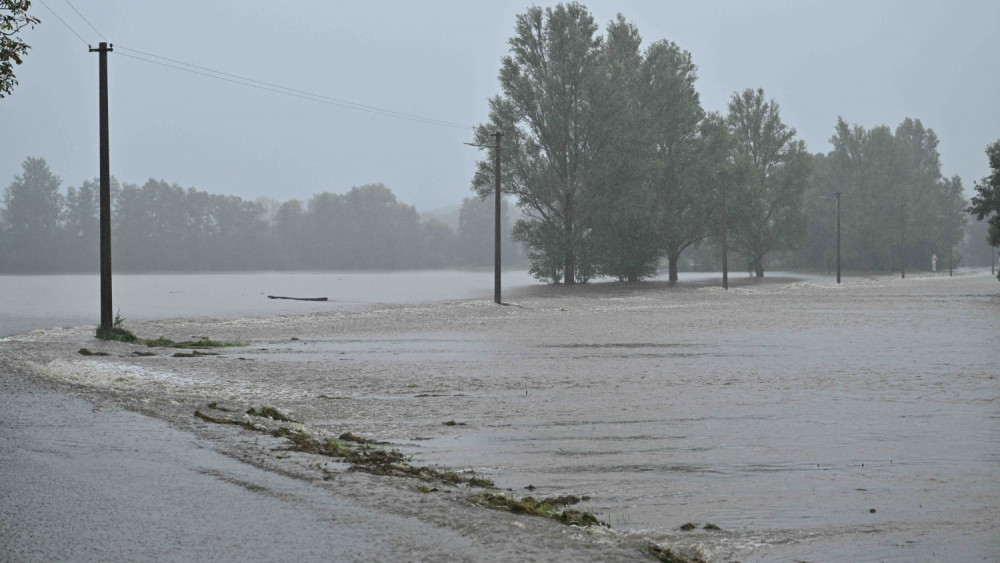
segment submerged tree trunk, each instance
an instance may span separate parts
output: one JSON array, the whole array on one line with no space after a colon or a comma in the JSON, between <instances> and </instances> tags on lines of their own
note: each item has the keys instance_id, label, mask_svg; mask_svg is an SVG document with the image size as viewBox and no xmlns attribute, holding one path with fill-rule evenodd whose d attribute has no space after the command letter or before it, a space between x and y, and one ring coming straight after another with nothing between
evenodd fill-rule
<instances>
[{"instance_id":1,"label":"submerged tree trunk","mask_svg":"<svg viewBox=\"0 0 1000 563\"><path fill-rule=\"evenodd\" d=\"M674 282L678 281L678 266L680 251L671 249L667 249L667 253L669 273L669 281Z\"/></svg>"},{"instance_id":2,"label":"submerged tree trunk","mask_svg":"<svg viewBox=\"0 0 1000 563\"><path fill-rule=\"evenodd\" d=\"M573 242L574 217L573 206L573 195L568 193L565 197L564 213L565 229L564 279L565 285L571 285L576 283L575 276L575 248Z\"/></svg>"}]
</instances>

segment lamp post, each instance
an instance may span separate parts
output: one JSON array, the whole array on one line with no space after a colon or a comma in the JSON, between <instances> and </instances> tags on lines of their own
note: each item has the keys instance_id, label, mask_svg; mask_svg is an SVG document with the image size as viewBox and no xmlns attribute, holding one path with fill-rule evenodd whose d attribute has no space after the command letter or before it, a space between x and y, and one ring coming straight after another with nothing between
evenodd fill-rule
<instances>
[{"instance_id":1,"label":"lamp post","mask_svg":"<svg viewBox=\"0 0 1000 563\"><path fill-rule=\"evenodd\" d=\"M495 226L494 233L495 237L494 252L494 302L497 304L502 304L501 293L501 173L500 169L501 163L500 140L503 134L498 131L493 134L495 138L494 151L495 187ZM466 145L484 148L491 148L487 145L470 143L465 143Z\"/></svg>"},{"instance_id":2,"label":"lamp post","mask_svg":"<svg viewBox=\"0 0 1000 563\"><path fill-rule=\"evenodd\" d=\"M722 266L723 288L728 290L728 270L727 247L727 215L725 171L718 171L717 174L720 178L720 182L722 199Z\"/></svg>"},{"instance_id":3,"label":"lamp post","mask_svg":"<svg viewBox=\"0 0 1000 563\"><path fill-rule=\"evenodd\" d=\"M834 194L837 202L837 283L841 284L841 222L840 218L841 214L840 212L841 208L840 204L841 200L841 192L839 191ZM820 196L824 199L834 199L830 196Z\"/></svg>"}]
</instances>

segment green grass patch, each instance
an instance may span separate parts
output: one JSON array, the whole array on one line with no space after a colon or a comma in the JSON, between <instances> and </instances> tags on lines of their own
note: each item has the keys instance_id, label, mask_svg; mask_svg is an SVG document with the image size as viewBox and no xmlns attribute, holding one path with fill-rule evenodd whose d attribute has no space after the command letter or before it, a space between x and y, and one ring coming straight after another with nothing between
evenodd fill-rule
<instances>
[{"instance_id":1,"label":"green grass patch","mask_svg":"<svg viewBox=\"0 0 1000 563\"><path fill-rule=\"evenodd\" d=\"M96 334L97 339L142 344L151 347L182 348L217 348L245 346L247 343L218 341L203 337L197 340L177 342L161 336L155 339L143 339L138 337L130 331L122 326L126 319L122 317L119 310L115 317L111 328L97 327Z\"/></svg>"},{"instance_id":2,"label":"green grass patch","mask_svg":"<svg viewBox=\"0 0 1000 563\"><path fill-rule=\"evenodd\" d=\"M135 343L138 339L133 333L122 326L125 320L121 315L119 310L114 319L112 327L107 327L99 326L96 331L96 336L98 339L124 342L129 343Z\"/></svg>"}]
</instances>

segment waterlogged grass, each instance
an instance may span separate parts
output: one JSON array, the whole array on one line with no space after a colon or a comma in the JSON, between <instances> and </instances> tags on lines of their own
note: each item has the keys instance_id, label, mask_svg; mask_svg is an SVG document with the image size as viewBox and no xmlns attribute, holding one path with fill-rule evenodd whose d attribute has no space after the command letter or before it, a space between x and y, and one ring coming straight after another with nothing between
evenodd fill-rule
<instances>
[{"instance_id":1,"label":"waterlogged grass","mask_svg":"<svg viewBox=\"0 0 1000 563\"><path fill-rule=\"evenodd\" d=\"M198 340L177 342L161 336L156 339L145 339L140 342L150 347L177 348L216 348L245 346L247 343L219 341L203 338Z\"/></svg>"},{"instance_id":2,"label":"waterlogged grass","mask_svg":"<svg viewBox=\"0 0 1000 563\"><path fill-rule=\"evenodd\" d=\"M128 343L134 343L138 341L138 337L128 330L117 326L115 326L110 328L98 327L96 333L96 338L103 340L116 341Z\"/></svg>"},{"instance_id":3,"label":"waterlogged grass","mask_svg":"<svg viewBox=\"0 0 1000 563\"><path fill-rule=\"evenodd\" d=\"M138 337L130 331L122 326L126 319L122 317L119 311L116 315L111 328L98 327L95 334L98 339L141 344L151 347L178 348L216 348L245 346L247 343L218 341L203 337L197 340L177 342L161 336L155 339L143 339ZM191 356L177 356L181 357L193 357Z\"/></svg>"},{"instance_id":4,"label":"waterlogged grass","mask_svg":"<svg viewBox=\"0 0 1000 563\"><path fill-rule=\"evenodd\" d=\"M246 411L247 414L254 416L270 418L270 419L283 422L296 422L275 408L268 406L262 406L259 411L251 407L251 408Z\"/></svg>"},{"instance_id":5,"label":"waterlogged grass","mask_svg":"<svg viewBox=\"0 0 1000 563\"><path fill-rule=\"evenodd\" d=\"M428 481L473 487L492 488L496 485L491 481L474 475L468 476L449 471L442 471L432 468L411 465L399 450L385 448L384 443L367 439L348 432L341 434L337 439L317 438L304 430L281 426L271 430L247 417L233 418L226 414L215 416L196 409L195 416L207 422L240 426L249 430L268 433L275 437L284 438L291 442L289 450L336 458L350 464L352 470L379 475L414 477ZM273 407L261 407L260 409L250 408L244 413L259 418L265 418L279 422L295 422ZM207 406L222 413L234 412L220 409L218 403L214 402Z\"/></svg>"},{"instance_id":6,"label":"waterlogged grass","mask_svg":"<svg viewBox=\"0 0 1000 563\"><path fill-rule=\"evenodd\" d=\"M652 544L647 547L647 551L658 560L665 563L706 563L705 559L699 556L685 553L671 548L658 546L660 545Z\"/></svg>"},{"instance_id":7,"label":"waterlogged grass","mask_svg":"<svg viewBox=\"0 0 1000 563\"><path fill-rule=\"evenodd\" d=\"M197 409L193 415L207 422L239 426L252 431L265 433L290 441L289 451L302 452L334 458L350 464L352 470L378 475L417 478L424 482L414 488L425 495L441 490L435 484L486 489L467 497L473 505L508 512L550 518L568 525L584 527L596 526L611 528L610 524L600 520L589 512L567 508L590 498L570 495L539 499L529 496L519 498L496 492L496 485L490 480L473 475L469 476L455 472L411 465L399 450L385 448L386 443L368 439L349 432L342 433L337 439L315 437L306 430L279 426L271 430L250 417L265 418L278 422L295 422L273 407L249 408L241 418L230 418L241 410L224 407L212 401L207 407L222 414L216 416ZM644 550L660 561L670 563L706 563L701 557L650 543ZM288 456L275 456L282 460ZM715 529L709 524L705 529Z\"/></svg>"},{"instance_id":8,"label":"waterlogged grass","mask_svg":"<svg viewBox=\"0 0 1000 563\"><path fill-rule=\"evenodd\" d=\"M178 352L173 354L172 357L179 358L192 358L196 357L217 356L221 354L210 352L203 352L199 350L194 350L191 352Z\"/></svg>"},{"instance_id":9,"label":"waterlogged grass","mask_svg":"<svg viewBox=\"0 0 1000 563\"><path fill-rule=\"evenodd\" d=\"M499 493L482 492L469 499L475 505L514 513L545 517L557 520L565 524L585 527L596 526L611 527L608 523L602 521L592 514L587 512L565 508L578 503L589 498L570 495L544 499L536 499L530 496L518 498Z\"/></svg>"},{"instance_id":10,"label":"waterlogged grass","mask_svg":"<svg viewBox=\"0 0 1000 563\"><path fill-rule=\"evenodd\" d=\"M139 339L133 333L122 326L125 320L121 315L120 309L116 314L111 327L99 326L96 331L96 336L98 339L133 343Z\"/></svg>"}]
</instances>

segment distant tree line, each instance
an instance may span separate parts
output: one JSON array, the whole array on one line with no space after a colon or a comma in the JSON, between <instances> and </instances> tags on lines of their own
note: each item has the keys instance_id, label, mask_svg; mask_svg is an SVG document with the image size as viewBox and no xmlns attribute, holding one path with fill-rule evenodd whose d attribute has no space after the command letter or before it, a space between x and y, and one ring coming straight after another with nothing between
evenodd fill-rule
<instances>
[{"instance_id":1,"label":"distant tree line","mask_svg":"<svg viewBox=\"0 0 1000 563\"><path fill-rule=\"evenodd\" d=\"M724 233L730 249L760 278L769 262L812 268L826 267L835 244L835 203L823 199L841 191L844 267L859 270L892 270L905 250L906 265L926 267L933 252L941 258L960 237L966 218L960 178L941 176L936 135L917 120L907 119L894 132L882 126L867 131L839 120L832 140L834 151L813 156L780 117L779 105L757 88L732 94L725 116L701 108L692 56L671 41L659 40L642 49L639 31L620 15L608 24L603 37L586 7L574 2L546 8L533 7L517 17L508 55L502 59L499 75L501 93L490 100L489 122L476 128L476 142L487 145L496 131L501 133L503 191L515 198L526 217L514 225L514 237L528 245L531 271L539 279L570 284L604 276L634 281L654 274L664 259L674 281L682 252L702 244L715 258ZM472 185L483 195L493 189L493 157L479 161Z\"/></svg>"},{"instance_id":2,"label":"distant tree line","mask_svg":"<svg viewBox=\"0 0 1000 563\"><path fill-rule=\"evenodd\" d=\"M932 254L941 266L961 263L964 238L977 241L964 247L979 257L983 243L997 245L997 168L1000 164L1000 144L986 149L994 173L977 184L978 196L965 202L961 178L942 176L937 136L917 119L907 118L894 129L882 125L867 129L838 118L827 154L810 154L795 130L782 122L779 105L759 88L732 93L725 115L704 111L695 85L696 69L690 53L664 39L644 47L637 28L619 15L608 24L604 37L584 5L573 3L548 8L533 7L518 16L499 74L501 93L489 100L489 121L475 129L476 144L492 146L495 132L501 133L502 191L514 200L520 213L504 210L505 263L525 260L537 279L570 284L603 277L635 281L657 274L664 262L670 279L676 281L680 268L718 269L721 241L727 241L731 270L743 269L760 278L772 266L831 270L836 258L836 193L841 197L842 267L851 271L929 270ZM357 187L344 194L322 193L305 202L246 201L151 180L142 186L114 184L113 247L116 270L385 269L491 265L493 208L490 200L466 199L456 228L422 218L381 183ZM5 192L0 217L0 272L96 270L96 181L60 193L60 183L41 159L29 157ZM494 189L493 153L479 161L471 184L483 199ZM967 227L969 212L981 221Z\"/></svg>"},{"instance_id":3,"label":"distant tree line","mask_svg":"<svg viewBox=\"0 0 1000 563\"><path fill-rule=\"evenodd\" d=\"M382 184L360 185L343 194L325 193L315 195L305 204L295 199L281 203L268 200L247 201L235 196L219 195L151 179L141 186L112 181L112 260L116 272L193 271L413 269L493 265L494 202L471 197L462 202L457 231L435 220L422 221L415 207L399 202L393 193ZM51 172L44 159L29 157L22 163L22 171L4 191L0 216L0 273L94 272L98 270L99 244L98 215L99 181L91 180L61 192L61 180ZM503 249L507 265L525 260L519 245L509 239L510 221L504 212L505 243Z\"/></svg>"}]
</instances>

